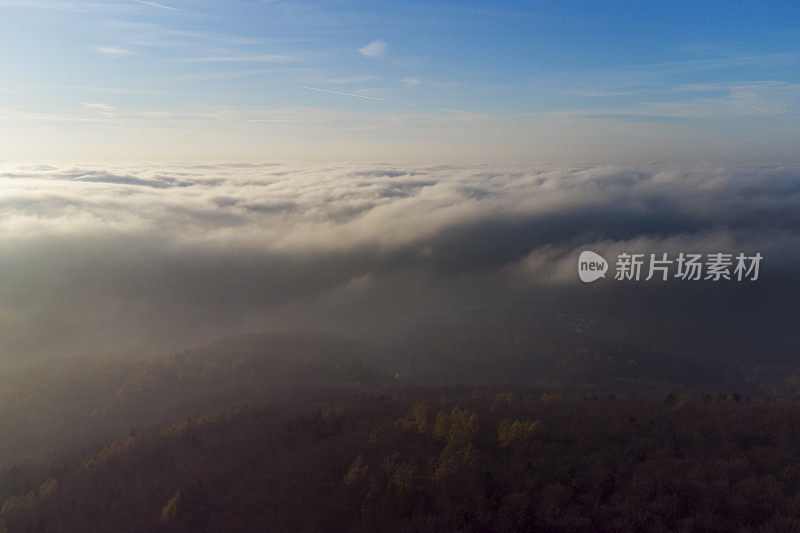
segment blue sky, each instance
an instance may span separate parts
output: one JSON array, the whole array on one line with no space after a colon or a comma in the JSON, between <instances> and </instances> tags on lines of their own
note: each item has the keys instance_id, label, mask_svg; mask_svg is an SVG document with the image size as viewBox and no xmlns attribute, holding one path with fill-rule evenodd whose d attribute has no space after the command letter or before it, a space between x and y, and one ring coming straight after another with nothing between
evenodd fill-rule
<instances>
[{"instance_id":1,"label":"blue sky","mask_svg":"<svg viewBox=\"0 0 800 533\"><path fill-rule=\"evenodd\" d=\"M0 0L0 138L10 158L251 159L488 158L588 161L694 158L792 159L800 134L800 5L792 2L396 2L205 0L161 1Z\"/></svg>"}]
</instances>

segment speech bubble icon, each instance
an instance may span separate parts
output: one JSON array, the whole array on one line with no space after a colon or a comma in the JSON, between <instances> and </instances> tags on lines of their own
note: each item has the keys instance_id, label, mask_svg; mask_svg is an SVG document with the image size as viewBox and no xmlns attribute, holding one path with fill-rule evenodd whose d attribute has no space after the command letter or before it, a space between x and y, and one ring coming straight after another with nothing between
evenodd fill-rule
<instances>
[{"instance_id":1,"label":"speech bubble icon","mask_svg":"<svg viewBox=\"0 0 800 533\"><path fill-rule=\"evenodd\" d=\"M589 283L604 277L608 269L608 263L603 257L596 253L588 250L581 253L578 260L578 273L582 282Z\"/></svg>"}]
</instances>

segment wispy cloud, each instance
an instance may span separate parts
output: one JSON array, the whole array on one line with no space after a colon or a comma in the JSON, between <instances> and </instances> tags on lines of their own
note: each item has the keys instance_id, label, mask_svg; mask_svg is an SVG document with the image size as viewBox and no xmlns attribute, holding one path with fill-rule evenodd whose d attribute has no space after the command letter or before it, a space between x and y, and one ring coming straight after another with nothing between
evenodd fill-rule
<instances>
[{"instance_id":1,"label":"wispy cloud","mask_svg":"<svg viewBox=\"0 0 800 533\"><path fill-rule=\"evenodd\" d=\"M687 119L689 120L726 118L731 119L739 119L747 117L772 117L794 113L800 105L800 85L783 82L750 82L748 83L724 84L715 83L682 85L664 89L644 90L630 93L639 96L651 96L650 101L642 101L625 106L610 106L591 109L567 111L559 114L566 115L572 114L587 118L635 120ZM661 94L703 93L704 97L699 96L677 100L662 100Z\"/></svg>"},{"instance_id":2,"label":"wispy cloud","mask_svg":"<svg viewBox=\"0 0 800 533\"><path fill-rule=\"evenodd\" d=\"M66 85L36 84L27 84L24 86L29 87L73 91L92 92L96 92L114 94L166 94L167 91L145 88L119 87L86 86Z\"/></svg>"},{"instance_id":3,"label":"wispy cloud","mask_svg":"<svg viewBox=\"0 0 800 533\"><path fill-rule=\"evenodd\" d=\"M115 46L95 46L91 49L101 54L112 57L120 57L127 56L135 54L135 52Z\"/></svg>"},{"instance_id":4,"label":"wispy cloud","mask_svg":"<svg viewBox=\"0 0 800 533\"><path fill-rule=\"evenodd\" d=\"M632 65L629 69L655 69L661 71L697 72L727 68L749 66L772 66L789 65L795 63L798 59L798 53L772 53L774 54L744 55L704 59L696 59L650 64Z\"/></svg>"},{"instance_id":5,"label":"wispy cloud","mask_svg":"<svg viewBox=\"0 0 800 533\"><path fill-rule=\"evenodd\" d=\"M173 7L169 6L156 2L149 1L143 0L133 0L140 4L167 10L184 12L186 11Z\"/></svg>"},{"instance_id":6,"label":"wispy cloud","mask_svg":"<svg viewBox=\"0 0 800 533\"><path fill-rule=\"evenodd\" d=\"M378 78L373 75L353 75L355 76L332 78L326 78L324 83L339 84L351 84L367 82L376 80Z\"/></svg>"},{"instance_id":7,"label":"wispy cloud","mask_svg":"<svg viewBox=\"0 0 800 533\"><path fill-rule=\"evenodd\" d=\"M304 86L303 89L320 92L365 99L372 100L388 102L400 104L408 106L413 106L414 104L387 99L376 97L356 94L323 89Z\"/></svg>"},{"instance_id":8,"label":"wispy cloud","mask_svg":"<svg viewBox=\"0 0 800 533\"><path fill-rule=\"evenodd\" d=\"M104 8L115 7L109 4L94 2L75 2L48 0L0 0L0 7L20 8L24 8L41 10L60 11L70 13L86 13L96 11L98 7Z\"/></svg>"},{"instance_id":9,"label":"wispy cloud","mask_svg":"<svg viewBox=\"0 0 800 533\"><path fill-rule=\"evenodd\" d=\"M413 77L410 77L403 79L403 82L406 87L412 87L417 86L421 84L421 80L419 78Z\"/></svg>"},{"instance_id":10,"label":"wispy cloud","mask_svg":"<svg viewBox=\"0 0 800 533\"><path fill-rule=\"evenodd\" d=\"M94 111L104 116L114 116L115 108L107 103L86 103L82 102L80 105L87 109Z\"/></svg>"},{"instance_id":11,"label":"wispy cloud","mask_svg":"<svg viewBox=\"0 0 800 533\"><path fill-rule=\"evenodd\" d=\"M302 56L296 55L270 54L258 54L254 55L230 56L209 56L201 57L179 58L171 59L167 61L191 63L222 62L247 63L245 62L260 63L285 63L298 62L304 59Z\"/></svg>"},{"instance_id":12,"label":"wispy cloud","mask_svg":"<svg viewBox=\"0 0 800 533\"><path fill-rule=\"evenodd\" d=\"M256 68L243 70L216 72L207 72L177 75L171 78L176 80L217 79L244 78L249 77L260 76L266 74L303 73L319 73L322 69L308 68L292 68L283 67L279 68Z\"/></svg>"},{"instance_id":13,"label":"wispy cloud","mask_svg":"<svg viewBox=\"0 0 800 533\"><path fill-rule=\"evenodd\" d=\"M358 50L363 56L373 58L378 58L384 55L386 51L387 47L387 43L383 41L379 40L375 40L366 45Z\"/></svg>"}]
</instances>

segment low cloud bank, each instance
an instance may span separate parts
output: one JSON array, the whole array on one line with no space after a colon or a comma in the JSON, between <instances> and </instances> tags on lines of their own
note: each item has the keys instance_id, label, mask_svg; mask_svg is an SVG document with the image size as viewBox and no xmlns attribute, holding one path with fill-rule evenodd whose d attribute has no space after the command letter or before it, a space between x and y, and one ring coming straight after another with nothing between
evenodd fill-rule
<instances>
[{"instance_id":1,"label":"low cloud bank","mask_svg":"<svg viewBox=\"0 0 800 533\"><path fill-rule=\"evenodd\" d=\"M356 335L387 335L437 321L455 324L488 320L563 320L566 326L593 324L595 334L653 343L685 338L683 345L722 350L733 346L761 358L768 350L796 353L800 294L796 266L800 260L800 167L499 169L480 167L291 167L283 165L166 165L144 168L68 168L4 165L0 170L0 351L6 360L110 351L126 351L194 343L225 334L273 329L314 328ZM761 253L764 258L758 282L613 281L613 260L620 253ZM589 248L612 262L608 278L586 286L577 279L577 256Z\"/></svg>"}]
</instances>

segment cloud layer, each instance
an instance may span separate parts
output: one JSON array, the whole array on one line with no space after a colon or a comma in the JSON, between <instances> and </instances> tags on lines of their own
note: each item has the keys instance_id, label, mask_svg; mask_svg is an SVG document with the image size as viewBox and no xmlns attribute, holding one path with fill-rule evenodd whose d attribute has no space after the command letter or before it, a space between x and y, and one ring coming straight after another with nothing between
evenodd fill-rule
<instances>
[{"instance_id":1,"label":"cloud layer","mask_svg":"<svg viewBox=\"0 0 800 533\"><path fill-rule=\"evenodd\" d=\"M799 295L796 268L800 257L800 169L795 167L685 168L529 168L447 167L394 168L389 166L293 167L278 164L166 165L143 168L67 168L5 165L0 171L0 328L5 358L164 347L242 331L311 327L383 335L416 324L472 318L537 320L563 316L567 322L598 323L598 334L657 342L681 332L691 345L702 332L707 345L730 346L732 332L747 332L753 344L793 346ZM578 280L576 258L586 248L613 259L620 252L762 253L762 278L754 283L619 282L604 280L587 287Z\"/></svg>"}]
</instances>

